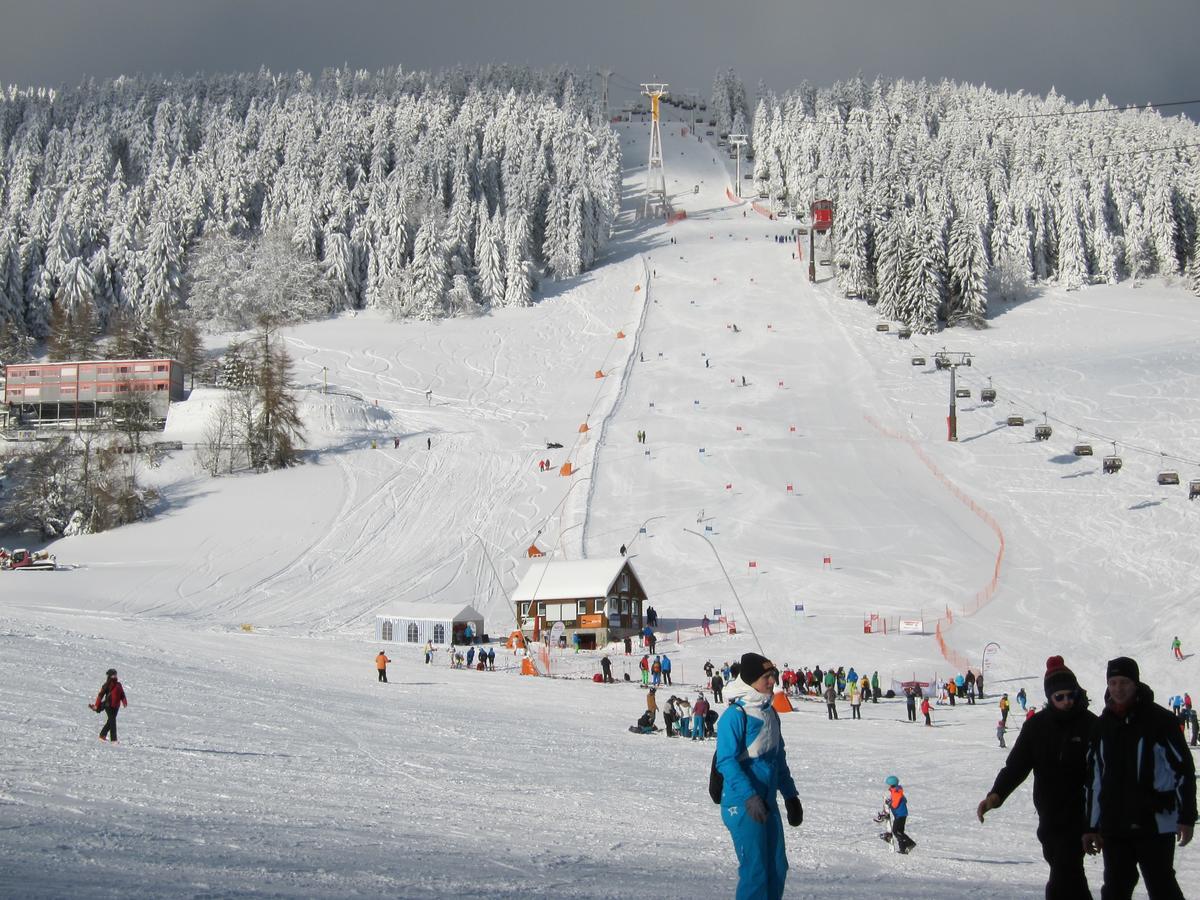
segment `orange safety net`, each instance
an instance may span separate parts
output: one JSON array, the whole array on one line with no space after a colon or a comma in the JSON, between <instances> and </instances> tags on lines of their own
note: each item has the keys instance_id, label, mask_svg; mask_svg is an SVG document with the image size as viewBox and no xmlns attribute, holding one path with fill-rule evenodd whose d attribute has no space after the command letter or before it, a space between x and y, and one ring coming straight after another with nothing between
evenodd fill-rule
<instances>
[{"instance_id":1,"label":"orange safety net","mask_svg":"<svg viewBox=\"0 0 1200 900\"><path fill-rule=\"evenodd\" d=\"M523 658L521 664L521 675L527 675L536 676L538 673L532 661L528 658Z\"/></svg>"},{"instance_id":2,"label":"orange safety net","mask_svg":"<svg viewBox=\"0 0 1200 900\"><path fill-rule=\"evenodd\" d=\"M782 692L775 692L772 699L772 707L779 713L793 712L794 709L788 697Z\"/></svg>"},{"instance_id":3,"label":"orange safety net","mask_svg":"<svg viewBox=\"0 0 1200 900\"><path fill-rule=\"evenodd\" d=\"M573 474L574 470L571 462L569 461L563 464L560 469L560 475L565 476L570 476Z\"/></svg>"},{"instance_id":4,"label":"orange safety net","mask_svg":"<svg viewBox=\"0 0 1200 900\"><path fill-rule=\"evenodd\" d=\"M578 429L578 433L585 433L589 431L589 425L585 422L580 425Z\"/></svg>"},{"instance_id":5,"label":"orange safety net","mask_svg":"<svg viewBox=\"0 0 1200 900\"><path fill-rule=\"evenodd\" d=\"M605 377L605 373L601 370L596 370L594 377L597 379L601 379Z\"/></svg>"},{"instance_id":6,"label":"orange safety net","mask_svg":"<svg viewBox=\"0 0 1200 900\"><path fill-rule=\"evenodd\" d=\"M531 558L544 556L546 554L538 548L535 544L531 544L527 550L527 557Z\"/></svg>"}]
</instances>

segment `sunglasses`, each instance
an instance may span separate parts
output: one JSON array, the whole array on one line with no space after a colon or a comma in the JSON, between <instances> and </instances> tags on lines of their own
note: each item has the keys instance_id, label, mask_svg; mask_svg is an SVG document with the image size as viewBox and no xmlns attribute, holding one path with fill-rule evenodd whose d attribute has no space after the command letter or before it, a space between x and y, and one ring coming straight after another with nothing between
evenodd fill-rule
<instances>
[{"instance_id":1,"label":"sunglasses","mask_svg":"<svg viewBox=\"0 0 1200 900\"><path fill-rule=\"evenodd\" d=\"M1076 695L1074 691L1065 691L1063 692L1057 692L1051 696L1051 700L1058 702L1073 701L1076 699Z\"/></svg>"}]
</instances>

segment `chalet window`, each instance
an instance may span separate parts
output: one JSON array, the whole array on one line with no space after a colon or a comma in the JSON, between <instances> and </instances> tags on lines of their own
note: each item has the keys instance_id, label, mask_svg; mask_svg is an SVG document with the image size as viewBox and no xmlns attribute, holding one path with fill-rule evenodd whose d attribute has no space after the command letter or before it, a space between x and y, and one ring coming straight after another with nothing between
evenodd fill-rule
<instances>
[{"instance_id":1,"label":"chalet window","mask_svg":"<svg viewBox=\"0 0 1200 900\"><path fill-rule=\"evenodd\" d=\"M620 585L619 589L624 592L628 592L630 589L630 581L628 573L623 573L620 580Z\"/></svg>"},{"instance_id":2,"label":"chalet window","mask_svg":"<svg viewBox=\"0 0 1200 900\"><path fill-rule=\"evenodd\" d=\"M29 369L26 373L27 376L38 376L38 369Z\"/></svg>"},{"instance_id":3,"label":"chalet window","mask_svg":"<svg viewBox=\"0 0 1200 900\"><path fill-rule=\"evenodd\" d=\"M641 605L640 601L633 601L632 612L633 616L637 617L641 617Z\"/></svg>"},{"instance_id":4,"label":"chalet window","mask_svg":"<svg viewBox=\"0 0 1200 900\"><path fill-rule=\"evenodd\" d=\"M156 365L154 370L157 372L164 372L168 370L168 367L165 365Z\"/></svg>"},{"instance_id":5,"label":"chalet window","mask_svg":"<svg viewBox=\"0 0 1200 900\"><path fill-rule=\"evenodd\" d=\"M577 616L583 616L588 614L588 601L584 600L579 600L577 604Z\"/></svg>"},{"instance_id":6,"label":"chalet window","mask_svg":"<svg viewBox=\"0 0 1200 900\"><path fill-rule=\"evenodd\" d=\"M382 624L381 632L382 636L382 640L390 642L393 641L393 622L390 620L385 620Z\"/></svg>"},{"instance_id":7,"label":"chalet window","mask_svg":"<svg viewBox=\"0 0 1200 900\"><path fill-rule=\"evenodd\" d=\"M419 630L416 623L410 623L407 628L407 641L410 643L419 643Z\"/></svg>"},{"instance_id":8,"label":"chalet window","mask_svg":"<svg viewBox=\"0 0 1200 900\"><path fill-rule=\"evenodd\" d=\"M522 602L518 604L519 617L526 618L528 617L530 604L529 602Z\"/></svg>"},{"instance_id":9,"label":"chalet window","mask_svg":"<svg viewBox=\"0 0 1200 900\"><path fill-rule=\"evenodd\" d=\"M433 642L439 644L445 643L445 629L443 624L436 624L433 629Z\"/></svg>"},{"instance_id":10,"label":"chalet window","mask_svg":"<svg viewBox=\"0 0 1200 900\"><path fill-rule=\"evenodd\" d=\"M546 602L539 602L537 606L537 615L540 617L544 617L546 614Z\"/></svg>"},{"instance_id":11,"label":"chalet window","mask_svg":"<svg viewBox=\"0 0 1200 900\"><path fill-rule=\"evenodd\" d=\"M622 614L630 614L630 606L631 602L629 598L625 597L620 599L621 606L621 610Z\"/></svg>"}]
</instances>

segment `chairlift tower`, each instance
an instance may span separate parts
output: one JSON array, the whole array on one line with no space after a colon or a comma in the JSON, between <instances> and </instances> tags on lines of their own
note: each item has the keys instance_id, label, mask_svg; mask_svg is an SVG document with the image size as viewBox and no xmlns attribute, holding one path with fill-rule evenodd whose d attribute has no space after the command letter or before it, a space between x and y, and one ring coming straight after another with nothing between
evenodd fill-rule
<instances>
[{"instance_id":1,"label":"chairlift tower","mask_svg":"<svg viewBox=\"0 0 1200 900\"><path fill-rule=\"evenodd\" d=\"M667 206L660 128L660 102L662 97L668 94L668 83L642 83L642 94L651 98L651 130L646 189L643 211L643 216L649 216L653 197L657 197L658 209L665 211Z\"/></svg>"},{"instance_id":2,"label":"chairlift tower","mask_svg":"<svg viewBox=\"0 0 1200 900\"><path fill-rule=\"evenodd\" d=\"M958 366L972 366L972 353L947 351L943 349L934 355L938 363L938 368L948 368L950 372L950 397L949 414L947 419L948 429L948 441L957 442L956 370Z\"/></svg>"},{"instance_id":3,"label":"chairlift tower","mask_svg":"<svg viewBox=\"0 0 1200 900\"><path fill-rule=\"evenodd\" d=\"M611 117L609 103L609 80L614 71L605 69L596 72L602 79L602 91L601 102L603 114L606 123L611 121Z\"/></svg>"},{"instance_id":4,"label":"chairlift tower","mask_svg":"<svg viewBox=\"0 0 1200 900\"><path fill-rule=\"evenodd\" d=\"M741 134L730 134L728 138L730 144L736 148L736 182L735 180L737 198L741 198L741 189L742 181L740 169L741 152L741 148L747 144L748 135L743 133Z\"/></svg>"}]
</instances>

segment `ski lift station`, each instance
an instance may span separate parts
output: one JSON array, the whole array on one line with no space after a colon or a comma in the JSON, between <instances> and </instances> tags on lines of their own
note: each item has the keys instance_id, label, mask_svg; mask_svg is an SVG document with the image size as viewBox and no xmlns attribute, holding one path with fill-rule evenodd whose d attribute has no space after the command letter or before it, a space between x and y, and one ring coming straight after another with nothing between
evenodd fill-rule
<instances>
[{"instance_id":1,"label":"ski lift station","mask_svg":"<svg viewBox=\"0 0 1200 900\"><path fill-rule=\"evenodd\" d=\"M534 641L540 640L542 633L561 621L568 644L573 644L577 634L580 649L594 649L615 640L637 636L643 628L647 596L629 560L625 556L575 561L534 559L513 594L522 632Z\"/></svg>"},{"instance_id":2,"label":"ski lift station","mask_svg":"<svg viewBox=\"0 0 1200 900\"><path fill-rule=\"evenodd\" d=\"M377 641L423 644L430 640L436 645L472 643L476 638L485 637L483 616L470 605L457 605L450 603L422 602L399 602L391 606L388 611L380 614L376 618L375 636Z\"/></svg>"}]
</instances>

